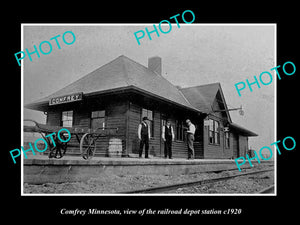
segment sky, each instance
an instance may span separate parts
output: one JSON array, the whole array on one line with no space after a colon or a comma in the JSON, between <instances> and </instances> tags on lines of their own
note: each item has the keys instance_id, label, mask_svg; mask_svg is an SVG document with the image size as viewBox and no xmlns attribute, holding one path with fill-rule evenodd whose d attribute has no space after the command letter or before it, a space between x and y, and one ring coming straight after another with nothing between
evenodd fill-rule
<instances>
[{"instance_id":1,"label":"sky","mask_svg":"<svg viewBox=\"0 0 300 225\"><path fill-rule=\"evenodd\" d=\"M82 24L76 25L72 24L50 25L39 24L35 25L29 24L23 24L23 51L27 48L29 52L35 51L33 45L39 46L42 41L49 41L52 45L52 52L47 55L40 54L40 59L36 54L32 54L32 62L27 56L23 61L23 99L25 104L49 95L84 76L121 55L125 56L147 67L148 57L157 56L162 57L162 75L173 84L183 87L187 87L219 82L222 88L228 108L234 108L242 106L244 111L244 116L240 115L238 111L230 111L232 121L258 134L259 137L249 137L249 146L257 150L264 146L268 146L275 141L274 133L275 129L274 116L275 107L274 98L276 80L274 71L269 70L275 66L275 34L276 30L274 24L180 24L180 29L175 22L170 32L166 34L160 33L159 38L155 33L151 33L152 41L145 35L139 46L133 33L146 28L151 31L154 24L133 24L129 25L119 24L106 24L92 25ZM254 85L252 93L247 87L239 96L234 85L239 82L254 81L254 76L258 77L264 71L269 71L273 76L273 82L260 88ZM45 115L41 112L24 109L24 118L34 119L45 124ZM70 45L66 45L61 38L66 31L72 31L77 39ZM61 49L57 48L55 41L49 39L60 34L58 39ZM43 51L48 52L47 44L43 44ZM66 39L69 43L73 38L66 34ZM269 77L263 77L264 82L268 81ZM164 31L169 29L163 26Z\"/></svg>"}]
</instances>

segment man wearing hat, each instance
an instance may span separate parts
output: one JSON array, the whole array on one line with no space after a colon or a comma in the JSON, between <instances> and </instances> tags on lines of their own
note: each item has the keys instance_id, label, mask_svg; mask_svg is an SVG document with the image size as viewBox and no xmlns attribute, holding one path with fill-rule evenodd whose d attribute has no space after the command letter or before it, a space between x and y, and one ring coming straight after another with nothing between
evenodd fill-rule
<instances>
[{"instance_id":1,"label":"man wearing hat","mask_svg":"<svg viewBox=\"0 0 300 225\"><path fill-rule=\"evenodd\" d=\"M194 139L195 129L196 131L195 125L191 123L190 119L188 119L187 118L186 123L188 127L187 134L187 138L188 154L188 159L194 159L195 156L193 142L194 144Z\"/></svg>"},{"instance_id":2,"label":"man wearing hat","mask_svg":"<svg viewBox=\"0 0 300 225\"><path fill-rule=\"evenodd\" d=\"M172 159L172 141L174 141L174 137L175 137L174 133L173 128L171 125L170 120L167 120L166 123L167 124L163 126L162 131L162 139L163 139L165 143L165 147L164 154L165 158L169 157L169 159Z\"/></svg>"},{"instance_id":3,"label":"man wearing hat","mask_svg":"<svg viewBox=\"0 0 300 225\"><path fill-rule=\"evenodd\" d=\"M140 141L139 157L141 158L142 157L143 147L145 144L145 158L148 158L149 143L150 137L150 128L146 121L149 119L147 117L143 117L142 121L139 125L138 130L138 137Z\"/></svg>"}]
</instances>

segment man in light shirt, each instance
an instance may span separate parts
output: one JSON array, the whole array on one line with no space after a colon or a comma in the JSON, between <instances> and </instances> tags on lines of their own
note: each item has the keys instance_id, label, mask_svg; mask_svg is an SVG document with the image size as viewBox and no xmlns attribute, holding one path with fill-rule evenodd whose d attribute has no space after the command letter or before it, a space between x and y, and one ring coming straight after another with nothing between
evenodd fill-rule
<instances>
[{"instance_id":1,"label":"man in light shirt","mask_svg":"<svg viewBox=\"0 0 300 225\"><path fill-rule=\"evenodd\" d=\"M196 128L195 129L194 123L193 125L189 119L187 119L186 121L188 128L187 133L187 137L188 153L188 159L194 159L195 155L194 157L194 148L193 144L194 140L194 136Z\"/></svg>"},{"instance_id":2,"label":"man in light shirt","mask_svg":"<svg viewBox=\"0 0 300 225\"><path fill-rule=\"evenodd\" d=\"M165 124L162 128L162 139L163 139L165 143L164 154L165 158L169 157L169 159L172 159L172 140L173 142L175 137L174 133L173 128L171 125L169 120L167 120L166 125Z\"/></svg>"},{"instance_id":3,"label":"man in light shirt","mask_svg":"<svg viewBox=\"0 0 300 225\"><path fill-rule=\"evenodd\" d=\"M145 144L145 158L148 158L149 142L151 136L150 132L150 128L148 124L145 122L149 119L147 117L143 117L142 122L139 124L138 129L138 137L140 141L139 158L141 158L142 157L143 147Z\"/></svg>"}]
</instances>

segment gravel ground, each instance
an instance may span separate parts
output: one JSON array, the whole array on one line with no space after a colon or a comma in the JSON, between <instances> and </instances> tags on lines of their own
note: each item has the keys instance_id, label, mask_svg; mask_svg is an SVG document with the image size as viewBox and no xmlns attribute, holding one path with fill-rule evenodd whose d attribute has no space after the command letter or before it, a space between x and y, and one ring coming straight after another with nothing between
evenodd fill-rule
<instances>
[{"instance_id":1,"label":"gravel ground","mask_svg":"<svg viewBox=\"0 0 300 225\"><path fill-rule=\"evenodd\" d=\"M98 178L92 178L85 182L71 182L58 184L56 183L47 183L39 185L36 185L24 183L23 187L24 193L28 194L32 193L33 194L112 194L117 192L121 192L147 188L191 181L213 178L230 175L241 172L236 171L226 171L218 173L204 173L174 176L164 175L151 175L138 176L132 175L121 176L110 174L111 175L104 174ZM251 193L256 192L274 183L273 171L268 173L251 175L246 177L240 177L226 181L210 184L185 188L181 188L169 193L214 193ZM263 166L258 166L246 172L257 170L264 168Z\"/></svg>"},{"instance_id":2,"label":"gravel ground","mask_svg":"<svg viewBox=\"0 0 300 225\"><path fill-rule=\"evenodd\" d=\"M245 176L238 177L226 181L222 181L214 183L194 186L192 187L180 188L176 190L167 193L186 194L186 193L193 194L213 194L217 193L228 194L233 194L245 193L250 194L257 193L263 189L275 184L274 183L274 171L269 171L271 172L266 172L261 174L257 174Z\"/></svg>"},{"instance_id":3,"label":"gravel ground","mask_svg":"<svg viewBox=\"0 0 300 225\"><path fill-rule=\"evenodd\" d=\"M114 193L147 188L164 185L167 185L175 183L187 182L192 180L201 179L206 179L211 178L214 174L201 173L203 174L185 175L174 176L162 175L151 175L153 176L145 175L141 176L129 175L124 176L112 175L104 175L99 178L92 178L85 182L71 182L58 184L54 183L47 183L40 185L27 184L26 182L24 185L24 193L64 193L105 193L109 194Z\"/></svg>"}]
</instances>

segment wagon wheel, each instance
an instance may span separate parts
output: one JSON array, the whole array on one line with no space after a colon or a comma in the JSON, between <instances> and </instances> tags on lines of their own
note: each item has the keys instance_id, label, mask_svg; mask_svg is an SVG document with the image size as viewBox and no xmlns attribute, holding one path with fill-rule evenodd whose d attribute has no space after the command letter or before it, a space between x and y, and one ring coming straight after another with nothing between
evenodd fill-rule
<instances>
[{"instance_id":1,"label":"wagon wheel","mask_svg":"<svg viewBox=\"0 0 300 225\"><path fill-rule=\"evenodd\" d=\"M96 151L96 142L92 134L88 133L87 133L83 135L80 141L80 152L83 158L87 160L87 159L91 159L94 155Z\"/></svg>"},{"instance_id":2,"label":"wagon wheel","mask_svg":"<svg viewBox=\"0 0 300 225\"><path fill-rule=\"evenodd\" d=\"M48 158L54 158L58 159L62 158L65 154L66 153L67 145L68 142L61 142L58 138L56 134L54 135L53 136L54 141L55 143L55 147L54 144L52 142L50 137L44 137L44 138L47 142L49 147L49 151ZM61 139L65 140L67 139L64 134L63 132L61 136L60 134Z\"/></svg>"}]
</instances>

